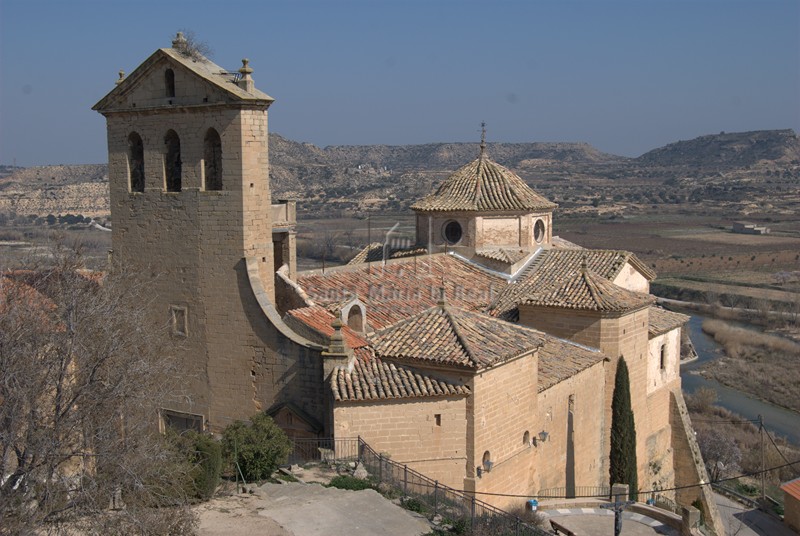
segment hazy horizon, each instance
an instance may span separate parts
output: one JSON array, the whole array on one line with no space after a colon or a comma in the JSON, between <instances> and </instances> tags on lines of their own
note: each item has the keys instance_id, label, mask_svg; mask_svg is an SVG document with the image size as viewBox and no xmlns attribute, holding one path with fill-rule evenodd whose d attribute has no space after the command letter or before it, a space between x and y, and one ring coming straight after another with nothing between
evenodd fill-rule
<instances>
[{"instance_id":1,"label":"hazy horizon","mask_svg":"<svg viewBox=\"0 0 800 536\"><path fill-rule=\"evenodd\" d=\"M248 56L257 87L277 99L270 109L270 131L292 140L320 145L396 145L479 141L481 121L486 121L489 142L585 142L606 153L632 157L672 142L715 133L800 128L800 2L777 0L492 2L450 1L231 2L225 3L176 1L171 3L76 0L72 2L0 0L0 164L29 165L106 163L105 120L89 108L113 88L119 69L131 72L157 48L168 47L176 31L188 28L213 49L212 60L227 69L237 69Z\"/></svg>"}]
</instances>

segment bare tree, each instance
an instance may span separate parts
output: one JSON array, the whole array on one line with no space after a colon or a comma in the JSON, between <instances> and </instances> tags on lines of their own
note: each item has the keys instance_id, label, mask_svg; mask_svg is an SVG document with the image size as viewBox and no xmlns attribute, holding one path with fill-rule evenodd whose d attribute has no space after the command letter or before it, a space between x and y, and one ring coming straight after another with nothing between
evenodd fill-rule
<instances>
[{"instance_id":1,"label":"bare tree","mask_svg":"<svg viewBox=\"0 0 800 536\"><path fill-rule=\"evenodd\" d=\"M322 237L322 244L324 251L325 256L329 259L333 258L337 248L339 244L339 233L326 228L323 232Z\"/></svg>"},{"instance_id":2,"label":"bare tree","mask_svg":"<svg viewBox=\"0 0 800 536\"><path fill-rule=\"evenodd\" d=\"M173 364L160 347L162 325L145 315L143 283L118 270L106 275L85 272L79 252L61 247L55 251L51 267L0 272L0 478L0 532L25 533L44 530L55 534L69 527L91 532L182 534L193 531L194 519L185 506L189 468L184 457L158 431L155 403L173 390L175 372Z\"/></svg>"},{"instance_id":3,"label":"bare tree","mask_svg":"<svg viewBox=\"0 0 800 536\"><path fill-rule=\"evenodd\" d=\"M716 429L702 430L697 432L697 439L709 476L712 481L716 481L728 474L733 474L737 472L742 458L742 452L730 438Z\"/></svg>"}]
</instances>

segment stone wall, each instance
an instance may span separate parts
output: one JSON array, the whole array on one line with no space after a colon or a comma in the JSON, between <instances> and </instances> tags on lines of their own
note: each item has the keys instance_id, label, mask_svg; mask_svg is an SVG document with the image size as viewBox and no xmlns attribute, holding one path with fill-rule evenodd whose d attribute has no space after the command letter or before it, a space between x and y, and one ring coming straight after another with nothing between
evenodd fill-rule
<instances>
[{"instance_id":1,"label":"stone wall","mask_svg":"<svg viewBox=\"0 0 800 536\"><path fill-rule=\"evenodd\" d=\"M543 430L549 434L548 440L535 446L537 456L534 471L538 489L560 488L568 486L568 474L574 486L599 486L608 484L608 474L603 472L603 460L607 454L604 450L604 436L608 427L605 420L605 385L605 362L600 362L538 394L538 412L537 427L532 433L536 435ZM568 449L570 424L573 436L573 450ZM572 424L569 417L570 407L573 415Z\"/></svg>"},{"instance_id":2,"label":"stone wall","mask_svg":"<svg viewBox=\"0 0 800 536\"><path fill-rule=\"evenodd\" d=\"M552 213L480 213L468 212L434 213L417 212L416 227L417 245L426 246L430 240L434 246L443 248L445 244L443 233L445 225L451 221L456 221L461 225L463 233L461 241L454 246L475 249L489 248L498 246L509 247L531 247L541 244L550 244L552 237ZM539 219L544 225L544 235L538 243L534 236L534 225Z\"/></svg>"},{"instance_id":3,"label":"stone wall","mask_svg":"<svg viewBox=\"0 0 800 536\"><path fill-rule=\"evenodd\" d=\"M676 500L679 505L686 507L691 506L698 498L701 502L707 525L711 526L716 534L720 536L726 533L717 507L711 485L694 486L696 483L710 482L697 442L681 390L670 392L670 423L672 430L672 442L674 454L675 487L689 486L676 491Z\"/></svg>"},{"instance_id":4,"label":"stone wall","mask_svg":"<svg viewBox=\"0 0 800 536\"><path fill-rule=\"evenodd\" d=\"M634 291L645 293L649 293L649 280L645 277L635 268L627 262L618 275L614 278L613 283L623 288Z\"/></svg>"},{"instance_id":5,"label":"stone wall","mask_svg":"<svg viewBox=\"0 0 800 536\"><path fill-rule=\"evenodd\" d=\"M797 533L800 533L800 500L785 492L784 509L784 523Z\"/></svg>"},{"instance_id":6,"label":"stone wall","mask_svg":"<svg viewBox=\"0 0 800 536\"><path fill-rule=\"evenodd\" d=\"M466 440L467 435L466 396L453 397L347 402L333 403L334 437L343 438L360 436L376 451L384 453L397 463L405 464L426 476L456 489L462 485L466 468L467 451Z\"/></svg>"},{"instance_id":7,"label":"stone wall","mask_svg":"<svg viewBox=\"0 0 800 536\"><path fill-rule=\"evenodd\" d=\"M678 328L650 339L648 345L647 386L647 393L650 394L679 378L680 372L680 359L681 329ZM663 349L663 361L662 358L662 347Z\"/></svg>"},{"instance_id":8,"label":"stone wall","mask_svg":"<svg viewBox=\"0 0 800 536\"><path fill-rule=\"evenodd\" d=\"M274 302L274 266L268 161L266 105L246 107L225 103L221 91L180 67L163 60L126 97L127 107L105 113L107 122L114 258L122 267L156 279L149 285L151 315L172 323L169 335L172 349L181 362L182 378L176 378L175 398L163 402L164 408L204 415L211 430L219 430L235 419L244 419L279 402L292 399L303 410L322 419L321 367L317 355L283 337L266 319L250 285L244 258L256 259L264 291ZM204 190L204 137L211 127L220 135L222 150L222 190ZM166 134L172 129L180 139L181 191L166 192ZM141 138L144 150L145 191L130 191L128 140L133 131ZM164 95L164 70L174 68L176 96L171 107ZM202 96L209 104L180 107L181 101L197 102ZM137 110L145 104L162 106L151 110Z\"/></svg>"},{"instance_id":9,"label":"stone wall","mask_svg":"<svg viewBox=\"0 0 800 536\"><path fill-rule=\"evenodd\" d=\"M530 438L537 431L538 399L537 393L538 373L538 355L530 354L481 372L472 379L470 386L472 392L467 409L468 419L467 440L468 444L467 477L464 481L464 489L485 492L515 494L529 494L536 486L532 472L536 452L523 440L527 433ZM480 497L501 507L507 502L499 497ZM484 455L487 451L492 464L491 471L484 471ZM477 467L481 467L481 476L478 476Z\"/></svg>"}]
</instances>

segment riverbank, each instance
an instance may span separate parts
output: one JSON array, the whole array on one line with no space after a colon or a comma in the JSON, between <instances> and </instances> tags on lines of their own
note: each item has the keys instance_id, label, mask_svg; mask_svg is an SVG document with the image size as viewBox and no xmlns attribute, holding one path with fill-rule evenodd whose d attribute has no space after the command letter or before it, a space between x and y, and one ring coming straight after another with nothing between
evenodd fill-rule
<instances>
[{"instance_id":1,"label":"riverbank","mask_svg":"<svg viewBox=\"0 0 800 536\"><path fill-rule=\"evenodd\" d=\"M778 406L800 413L800 345L787 338L732 325L724 321L706 318L702 325L703 331L712 336L724 351L723 355L712 363L709 363L698 372L704 376Z\"/></svg>"},{"instance_id":2,"label":"riverbank","mask_svg":"<svg viewBox=\"0 0 800 536\"><path fill-rule=\"evenodd\" d=\"M779 436L788 438L793 444L800 446L800 415L796 412L766 402L757 395L753 396L704 377L698 373L703 369L712 366L723 354L723 349L711 336L702 331L702 324L706 317L695 314L686 326L686 331L690 335L699 356L695 362L681 364L682 387L685 394L689 395L703 388L711 389L716 393L718 405L741 416L746 419L755 420L762 416L766 429Z\"/></svg>"},{"instance_id":3,"label":"riverbank","mask_svg":"<svg viewBox=\"0 0 800 536\"><path fill-rule=\"evenodd\" d=\"M700 314L704 316L702 327L703 332L713 338L718 347L713 358L702 360L695 358L681 361L682 370L716 381L723 385L768 403L800 413L800 367L800 327L792 322L797 319L787 313L774 312L770 315L755 316L756 310L726 307L659 298L659 304L696 316ZM704 361L704 365L698 365L698 361ZM779 330L776 325L782 326Z\"/></svg>"}]
</instances>

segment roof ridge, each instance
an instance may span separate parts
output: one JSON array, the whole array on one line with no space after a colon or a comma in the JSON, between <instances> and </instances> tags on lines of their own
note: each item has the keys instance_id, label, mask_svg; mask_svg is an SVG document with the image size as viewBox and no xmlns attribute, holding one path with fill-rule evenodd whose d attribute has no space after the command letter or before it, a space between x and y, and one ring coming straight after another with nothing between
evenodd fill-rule
<instances>
[{"instance_id":1,"label":"roof ridge","mask_svg":"<svg viewBox=\"0 0 800 536\"><path fill-rule=\"evenodd\" d=\"M463 334L457 322L453 316L449 308L440 308L450 323L453 330L459 343L462 347L473 364L477 366L479 362L469 344L466 338Z\"/></svg>"}]
</instances>

